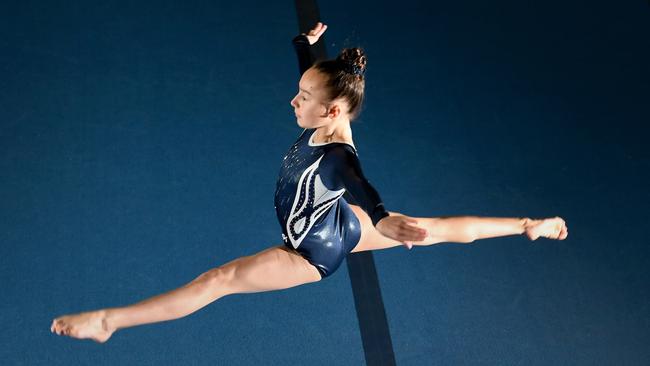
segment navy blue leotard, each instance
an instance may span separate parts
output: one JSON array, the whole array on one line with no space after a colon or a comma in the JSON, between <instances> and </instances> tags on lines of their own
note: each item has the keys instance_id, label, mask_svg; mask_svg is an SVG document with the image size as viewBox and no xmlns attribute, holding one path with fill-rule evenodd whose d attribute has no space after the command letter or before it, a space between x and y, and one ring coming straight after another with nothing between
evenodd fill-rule
<instances>
[{"instance_id":1,"label":"navy blue leotard","mask_svg":"<svg viewBox=\"0 0 650 366\"><path fill-rule=\"evenodd\" d=\"M355 147L346 143L314 143L312 137L316 129L305 129L284 157L280 171L275 193L275 206L278 219L282 228L283 243L289 248L296 251L318 269L322 278L329 276L338 268L345 257L358 243L361 233L361 229L359 221L347 202L345 196L367 212L374 226L384 217L389 216L377 192L370 184L363 174ZM310 67L313 60L306 37L298 36L293 41L299 60L301 74Z\"/></svg>"}]
</instances>

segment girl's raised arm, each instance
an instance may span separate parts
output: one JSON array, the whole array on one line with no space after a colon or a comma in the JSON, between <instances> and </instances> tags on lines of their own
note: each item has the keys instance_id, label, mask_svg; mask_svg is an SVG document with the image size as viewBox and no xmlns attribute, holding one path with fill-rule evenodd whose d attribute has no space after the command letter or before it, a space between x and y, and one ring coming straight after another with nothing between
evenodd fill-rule
<instances>
[{"instance_id":1,"label":"girl's raised arm","mask_svg":"<svg viewBox=\"0 0 650 366\"><path fill-rule=\"evenodd\" d=\"M315 58L311 50L311 45L317 42L320 37L325 31L328 26L320 22L318 22L315 27L306 34L302 33L294 38L292 42L296 51L298 58L300 73L301 75L314 64Z\"/></svg>"}]
</instances>

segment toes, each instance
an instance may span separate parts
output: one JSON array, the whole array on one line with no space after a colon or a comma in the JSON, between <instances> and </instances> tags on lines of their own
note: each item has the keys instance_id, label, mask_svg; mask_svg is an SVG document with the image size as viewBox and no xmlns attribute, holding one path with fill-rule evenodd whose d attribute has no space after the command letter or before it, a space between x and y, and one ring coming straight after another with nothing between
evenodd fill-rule
<instances>
[{"instance_id":1,"label":"toes","mask_svg":"<svg viewBox=\"0 0 650 366\"><path fill-rule=\"evenodd\" d=\"M562 240L567 238L568 236L568 229L565 227L562 232L561 237Z\"/></svg>"},{"instance_id":2,"label":"toes","mask_svg":"<svg viewBox=\"0 0 650 366\"><path fill-rule=\"evenodd\" d=\"M67 330L68 332L69 325L65 324L66 323L59 322L56 330L58 335L67 335Z\"/></svg>"},{"instance_id":3,"label":"toes","mask_svg":"<svg viewBox=\"0 0 650 366\"><path fill-rule=\"evenodd\" d=\"M57 333L55 334L60 335L62 329L59 323L55 321L52 325L51 328L52 332Z\"/></svg>"}]
</instances>

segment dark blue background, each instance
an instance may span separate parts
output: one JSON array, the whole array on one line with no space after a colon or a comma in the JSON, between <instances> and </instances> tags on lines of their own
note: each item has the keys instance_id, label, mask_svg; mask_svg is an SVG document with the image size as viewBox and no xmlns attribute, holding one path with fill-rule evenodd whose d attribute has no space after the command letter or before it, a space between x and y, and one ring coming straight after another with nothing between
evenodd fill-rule
<instances>
[{"instance_id":1,"label":"dark blue background","mask_svg":"<svg viewBox=\"0 0 650 366\"><path fill-rule=\"evenodd\" d=\"M102 345L50 334L51 319L62 314L126 305L185 284L208 269L282 242L273 206L273 192L282 156L300 133L289 102L297 89L298 68L290 41L298 30L294 3L140 2L25 2L0 6L0 271L3 297L0 313L3 364L167 364L171 365L260 364L363 365L364 358L346 265L325 281L278 292L228 296L181 320L125 329ZM447 244L412 249L397 248L374 252L397 365L644 365L650 363L650 265L647 215L650 155L647 145L650 92L650 6L645 2L578 2L464 1L452 3L327 1L319 3L330 57L346 46L362 46L368 54L366 105L352 128L364 170L390 209L414 216L464 215L530 217L563 216L571 236L562 242L511 237L482 240L471 245Z\"/></svg>"}]
</instances>

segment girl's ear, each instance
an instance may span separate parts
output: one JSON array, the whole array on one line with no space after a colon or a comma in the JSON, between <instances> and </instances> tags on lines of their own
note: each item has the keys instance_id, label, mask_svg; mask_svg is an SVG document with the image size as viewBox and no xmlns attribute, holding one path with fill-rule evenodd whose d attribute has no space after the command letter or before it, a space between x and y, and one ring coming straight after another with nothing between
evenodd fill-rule
<instances>
[{"instance_id":1,"label":"girl's ear","mask_svg":"<svg viewBox=\"0 0 650 366\"><path fill-rule=\"evenodd\" d=\"M340 114L340 108L338 104L332 104L328 112L328 117L335 118Z\"/></svg>"}]
</instances>

